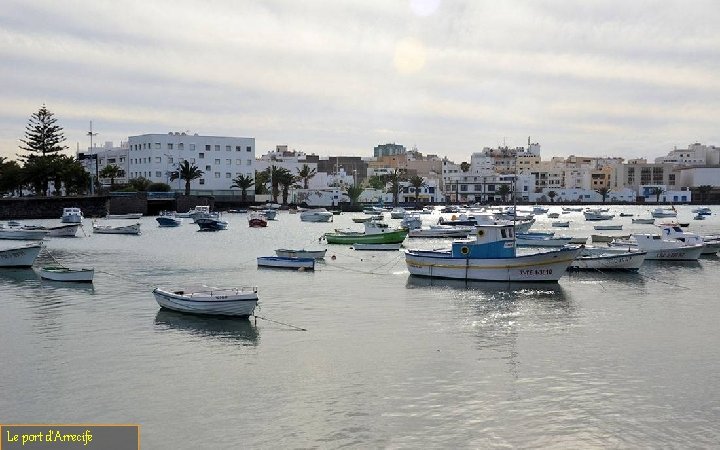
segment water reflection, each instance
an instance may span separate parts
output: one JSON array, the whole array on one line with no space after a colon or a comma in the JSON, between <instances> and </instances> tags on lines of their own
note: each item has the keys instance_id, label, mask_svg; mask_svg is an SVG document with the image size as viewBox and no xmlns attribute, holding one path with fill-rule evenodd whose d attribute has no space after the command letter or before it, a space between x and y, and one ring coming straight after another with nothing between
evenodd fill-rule
<instances>
[{"instance_id":1,"label":"water reflection","mask_svg":"<svg viewBox=\"0 0 720 450\"><path fill-rule=\"evenodd\" d=\"M196 336L200 336L220 340L237 341L244 345L257 346L259 338L259 333L254 323L249 318L242 318L203 316L182 313L161 308L155 316L155 326L160 329L167 329L184 332Z\"/></svg>"},{"instance_id":2,"label":"water reflection","mask_svg":"<svg viewBox=\"0 0 720 450\"><path fill-rule=\"evenodd\" d=\"M6 280L10 282L17 283L24 283L30 281L38 281L39 277L32 268L0 268L0 280Z\"/></svg>"}]
</instances>

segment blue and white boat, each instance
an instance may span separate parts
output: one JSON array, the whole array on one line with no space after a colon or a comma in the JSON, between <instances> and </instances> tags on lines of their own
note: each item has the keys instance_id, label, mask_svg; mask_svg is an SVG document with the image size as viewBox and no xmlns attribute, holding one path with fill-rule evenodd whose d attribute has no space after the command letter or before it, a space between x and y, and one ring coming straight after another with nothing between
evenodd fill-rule
<instances>
[{"instance_id":1,"label":"blue and white boat","mask_svg":"<svg viewBox=\"0 0 720 450\"><path fill-rule=\"evenodd\" d=\"M517 255L513 225L478 225L473 239L454 241L450 250L406 250L405 254L406 264L411 275L440 278L486 281L523 281L532 282L545 281L556 282L566 271L569 265L580 253L582 246L566 246L557 250Z\"/></svg>"},{"instance_id":2,"label":"blue and white boat","mask_svg":"<svg viewBox=\"0 0 720 450\"><path fill-rule=\"evenodd\" d=\"M200 227L199 231L216 231L223 230L227 229L228 222L215 218L199 218L194 222Z\"/></svg>"},{"instance_id":3,"label":"blue and white boat","mask_svg":"<svg viewBox=\"0 0 720 450\"><path fill-rule=\"evenodd\" d=\"M169 212L163 211L160 216L156 218L156 220L160 227L176 227L182 225L182 218L177 218L174 212Z\"/></svg>"}]
</instances>

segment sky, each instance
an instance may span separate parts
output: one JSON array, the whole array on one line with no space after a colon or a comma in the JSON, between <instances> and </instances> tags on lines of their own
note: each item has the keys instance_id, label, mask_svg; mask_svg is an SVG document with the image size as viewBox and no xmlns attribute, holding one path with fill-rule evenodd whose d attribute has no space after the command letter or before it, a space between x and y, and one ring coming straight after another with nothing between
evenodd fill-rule
<instances>
[{"instance_id":1,"label":"sky","mask_svg":"<svg viewBox=\"0 0 720 450\"><path fill-rule=\"evenodd\" d=\"M127 141L127 136L182 131L207 135L254 137L258 156L284 143L293 149L323 156L340 155L372 156L374 145L393 142L460 162L485 147L526 145L528 138L541 144L543 158L568 155L654 158L696 142L720 146L720 3L716 0L456 0L151 0L3 0L0 16L0 156L14 158L30 116L45 104L62 125L70 152L90 146L89 125L92 120L95 143Z\"/></svg>"}]
</instances>

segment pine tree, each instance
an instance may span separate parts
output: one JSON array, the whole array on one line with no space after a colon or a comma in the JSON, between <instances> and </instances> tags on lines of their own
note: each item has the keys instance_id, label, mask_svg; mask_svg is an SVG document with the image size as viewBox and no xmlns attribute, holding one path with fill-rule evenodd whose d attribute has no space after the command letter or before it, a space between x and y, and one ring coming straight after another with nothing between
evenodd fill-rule
<instances>
[{"instance_id":1,"label":"pine tree","mask_svg":"<svg viewBox=\"0 0 720 450\"><path fill-rule=\"evenodd\" d=\"M49 181L52 171L52 160L56 158L57 153L67 148L62 144L65 140L62 127L56 124L57 120L52 112L43 105L38 112L33 113L28 122L25 132L25 139L21 139L20 150L25 150L28 154L16 155L24 162L30 176L28 180L35 188L37 194L47 195Z\"/></svg>"}]
</instances>

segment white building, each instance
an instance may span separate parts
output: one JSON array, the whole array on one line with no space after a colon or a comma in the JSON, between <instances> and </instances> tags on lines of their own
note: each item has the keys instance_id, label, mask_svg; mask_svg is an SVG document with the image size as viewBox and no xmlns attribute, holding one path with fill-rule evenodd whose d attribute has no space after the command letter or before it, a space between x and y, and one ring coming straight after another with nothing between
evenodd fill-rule
<instances>
[{"instance_id":1,"label":"white building","mask_svg":"<svg viewBox=\"0 0 720 450\"><path fill-rule=\"evenodd\" d=\"M695 167L679 169L679 186L698 187L704 185L709 185L715 187L720 186L720 166L713 167Z\"/></svg>"},{"instance_id":2,"label":"white building","mask_svg":"<svg viewBox=\"0 0 720 450\"><path fill-rule=\"evenodd\" d=\"M90 175L94 177L102 171L106 166L113 165L117 166L120 170L119 176L114 179L115 183L120 184L127 183L129 170L129 148L127 142L121 142L120 147L115 147L112 141L106 141L102 147L98 146L89 147L85 152L77 152L77 158L82 164ZM104 185L110 185L111 179L100 178L100 183Z\"/></svg>"},{"instance_id":3,"label":"white building","mask_svg":"<svg viewBox=\"0 0 720 450\"><path fill-rule=\"evenodd\" d=\"M129 165L128 174L129 178L144 177L153 182L169 183L173 189L183 190L185 185L184 179L170 183L170 175L184 160L194 165L204 172L202 177L191 182L191 190L214 194L230 194L238 191L230 188L233 183L232 179L240 175L254 178L255 168L255 138L206 136L176 132L165 134L148 134L129 137Z\"/></svg>"},{"instance_id":4,"label":"white building","mask_svg":"<svg viewBox=\"0 0 720 450\"><path fill-rule=\"evenodd\" d=\"M655 159L655 164L668 164L690 166L699 166L716 165L720 164L720 147L709 146L698 143L690 144L687 149L675 149L670 152L664 157L659 157Z\"/></svg>"}]
</instances>

